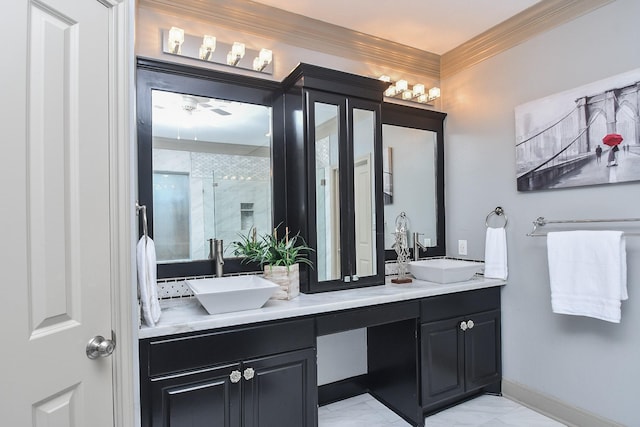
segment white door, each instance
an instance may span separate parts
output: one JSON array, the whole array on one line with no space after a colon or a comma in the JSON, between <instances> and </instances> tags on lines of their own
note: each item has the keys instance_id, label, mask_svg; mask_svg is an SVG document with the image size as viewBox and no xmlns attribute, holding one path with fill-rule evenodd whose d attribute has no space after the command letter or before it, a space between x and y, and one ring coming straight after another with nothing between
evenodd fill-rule
<instances>
[{"instance_id":1,"label":"white door","mask_svg":"<svg viewBox=\"0 0 640 427\"><path fill-rule=\"evenodd\" d=\"M110 9L96 0L11 0L3 3L3 30L0 109L0 176L1 188L0 254L2 273L0 320L3 330L0 347L0 425L16 427L104 427L113 426L112 356L89 361L85 353L87 342L97 334L111 339L111 282L109 156L109 59Z\"/></svg>"},{"instance_id":2,"label":"white door","mask_svg":"<svg viewBox=\"0 0 640 427\"><path fill-rule=\"evenodd\" d=\"M368 276L374 274L373 212L372 201L371 165L370 156L368 155L355 161L354 171L355 215L356 265L356 274L361 277Z\"/></svg>"}]
</instances>

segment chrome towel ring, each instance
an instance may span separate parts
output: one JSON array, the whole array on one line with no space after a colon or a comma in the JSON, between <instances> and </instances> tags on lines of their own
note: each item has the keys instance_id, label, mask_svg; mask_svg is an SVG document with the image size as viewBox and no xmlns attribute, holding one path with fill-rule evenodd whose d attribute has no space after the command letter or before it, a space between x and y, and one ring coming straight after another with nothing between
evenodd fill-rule
<instances>
[{"instance_id":1,"label":"chrome towel ring","mask_svg":"<svg viewBox=\"0 0 640 427\"><path fill-rule=\"evenodd\" d=\"M504 225L503 223L502 228L506 227L508 223L508 218L504 211L502 207L498 206L492 211L490 211L486 217L485 221L485 225L488 229L489 225L489 222L488 224L489 218L493 215L497 215L495 216L503 217L504 221Z\"/></svg>"}]
</instances>

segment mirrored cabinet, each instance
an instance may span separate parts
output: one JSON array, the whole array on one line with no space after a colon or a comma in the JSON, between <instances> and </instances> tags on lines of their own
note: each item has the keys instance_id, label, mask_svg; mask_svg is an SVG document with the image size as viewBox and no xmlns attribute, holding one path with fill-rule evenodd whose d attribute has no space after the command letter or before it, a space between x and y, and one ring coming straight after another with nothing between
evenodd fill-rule
<instances>
[{"instance_id":1,"label":"mirrored cabinet","mask_svg":"<svg viewBox=\"0 0 640 427\"><path fill-rule=\"evenodd\" d=\"M314 267L306 270L301 281L302 292L316 292L379 284L383 283L384 273L383 207L382 192L382 134L381 109L383 92L387 85L377 80L326 69L301 63L284 82L287 200L287 222L291 230L298 230L314 250L310 257Z\"/></svg>"}]
</instances>

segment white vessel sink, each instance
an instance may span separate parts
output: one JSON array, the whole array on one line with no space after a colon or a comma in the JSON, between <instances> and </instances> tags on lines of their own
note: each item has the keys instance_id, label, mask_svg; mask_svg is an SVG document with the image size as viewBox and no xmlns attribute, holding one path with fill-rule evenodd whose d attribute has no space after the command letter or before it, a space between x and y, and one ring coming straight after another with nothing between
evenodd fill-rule
<instances>
[{"instance_id":1,"label":"white vessel sink","mask_svg":"<svg viewBox=\"0 0 640 427\"><path fill-rule=\"evenodd\" d=\"M278 288L278 285L255 275L246 275L244 276L239 276L204 279L186 280L187 284L195 296L209 314L213 314L261 308Z\"/></svg>"},{"instance_id":2,"label":"white vessel sink","mask_svg":"<svg viewBox=\"0 0 640 427\"><path fill-rule=\"evenodd\" d=\"M465 281L470 279L483 268L484 263L478 262L442 258L440 259L432 259L413 261L409 263L409 270L416 279L421 280L439 283L448 283Z\"/></svg>"}]
</instances>

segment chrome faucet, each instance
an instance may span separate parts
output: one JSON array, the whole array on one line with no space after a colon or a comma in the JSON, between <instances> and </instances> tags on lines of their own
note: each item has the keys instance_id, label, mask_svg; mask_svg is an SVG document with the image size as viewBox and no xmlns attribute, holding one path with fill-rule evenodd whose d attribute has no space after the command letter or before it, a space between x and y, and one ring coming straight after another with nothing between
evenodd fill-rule
<instances>
[{"instance_id":1,"label":"chrome faucet","mask_svg":"<svg viewBox=\"0 0 640 427\"><path fill-rule=\"evenodd\" d=\"M419 260L419 253L420 249L421 249L425 251L428 249L424 245L420 243L419 238L419 236L424 235L424 233L413 232L413 245L414 259L415 261Z\"/></svg>"},{"instance_id":2,"label":"chrome faucet","mask_svg":"<svg viewBox=\"0 0 640 427\"><path fill-rule=\"evenodd\" d=\"M223 257L223 240L219 239L215 239L211 238L213 239L208 239L210 247L209 248L209 259L214 260L215 264L215 271L216 277L222 277L223 273L224 258Z\"/></svg>"}]
</instances>

